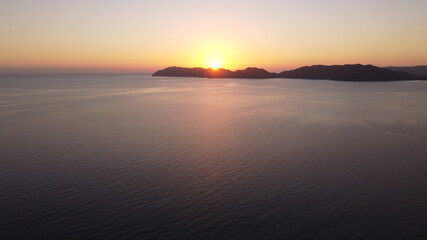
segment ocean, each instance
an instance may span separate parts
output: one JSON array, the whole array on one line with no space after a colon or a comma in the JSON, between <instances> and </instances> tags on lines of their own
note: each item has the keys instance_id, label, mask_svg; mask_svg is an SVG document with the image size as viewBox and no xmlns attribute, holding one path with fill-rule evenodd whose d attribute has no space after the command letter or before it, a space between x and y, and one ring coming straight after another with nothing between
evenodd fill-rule
<instances>
[{"instance_id":1,"label":"ocean","mask_svg":"<svg viewBox=\"0 0 427 240\"><path fill-rule=\"evenodd\" d=\"M384 82L342 82L323 80L272 79L210 79L155 77L147 75L100 75L4 75L0 77L0 239L284 239L427 239L427 81Z\"/></svg>"}]
</instances>

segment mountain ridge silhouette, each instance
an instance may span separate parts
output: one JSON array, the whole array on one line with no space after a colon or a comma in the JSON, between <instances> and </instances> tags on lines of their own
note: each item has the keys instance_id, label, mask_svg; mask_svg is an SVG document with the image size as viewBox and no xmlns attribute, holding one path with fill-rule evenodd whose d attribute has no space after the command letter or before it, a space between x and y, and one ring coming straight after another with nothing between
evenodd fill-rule
<instances>
[{"instance_id":1,"label":"mountain ridge silhouette","mask_svg":"<svg viewBox=\"0 0 427 240\"><path fill-rule=\"evenodd\" d=\"M402 71L416 75L422 75L427 76L427 65L421 65L417 66L391 66L385 67L385 68L396 71Z\"/></svg>"},{"instance_id":2,"label":"mountain ridge silhouette","mask_svg":"<svg viewBox=\"0 0 427 240\"><path fill-rule=\"evenodd\" d=\"M221 68L217 69L196 67L194 68L186 68L173 66L155 72L152 76L188 77L209 78L239 78L258 79L281 78L311 79L345 81L389 81L412 80L427 80L427 76L417 75L402 71L397 71L385 68L381 68L373 65L351 64L347 64L345 65L318 65L306 66L291 70L278 73L273 73L261 68L251 67L241 70L232 71L227 69Z\"/></svg>"}]
</instances>

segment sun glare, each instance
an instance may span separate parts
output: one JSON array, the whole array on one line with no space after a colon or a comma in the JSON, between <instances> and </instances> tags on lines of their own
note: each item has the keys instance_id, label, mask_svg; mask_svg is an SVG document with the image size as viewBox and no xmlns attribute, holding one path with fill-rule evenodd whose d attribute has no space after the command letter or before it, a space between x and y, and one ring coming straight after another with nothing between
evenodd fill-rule
<instances>
[{"instance_id":1,"label":"sun glare","mask_svg":"<svg viewBox=\"0 0 427 240\"><path fill-rule=\"evenodd\" d=\"M213 63L211 63L210 67L213 69L217 69L221 67L219 63L215 62Z\"/></svg>"},{"instance_id":2,"label":"sun glare","mask_svg":"<svg viewBox=\"0 0 427 240\"><path fill-rule=\"evenodd\" d=\"M220 68L224 68L225 66L225 57L220 54L213 54L205 58L205 66L209 68L211 68L215 70Z\"/></svg>"}]
</instances>

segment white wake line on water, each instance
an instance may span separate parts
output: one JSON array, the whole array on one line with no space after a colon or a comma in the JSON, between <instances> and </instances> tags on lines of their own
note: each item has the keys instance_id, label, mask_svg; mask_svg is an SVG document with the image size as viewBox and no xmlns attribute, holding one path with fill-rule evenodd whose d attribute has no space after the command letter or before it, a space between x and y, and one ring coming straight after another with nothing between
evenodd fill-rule
<instances>
[{"instance_id":1,"label":"white wake line on water","mask_svg":"<svg viewBox=\"0 0 427 240\"><path fill-rule=\"evenodd\" d=\"M321 147L313 143L311 140L307 139L305 140L308 141L313 149L315 149L319 151L326 152L335 152L334 150L326 148ZM290 136L287 134L282 132L274 131L268 128L261 127L257 127L257 129L263 131L268 132L272 134L284 136Z\"/></svg>"},{"instance_id":2,"label":"white wake line on water","mask_svg":"<svg viewBox=\"0 0 427 240\"><path fill-rule=\"evenodd\" d=\"M333 105L348 106L356 106L360 104L355 103L337 102L330 101L318 100L311 100L296 98L288 97L287 99L298 102L308 103L323 104Z\"/></svg>"},{"instance_id":3,"label":"white wake line on water","mask_svg":"<svg viewBox=\"0 0 427 240\"><path fill-rule=\"evenodd\" d=\"M418 139L418 137L411 135L407 135L399 134L388 131L378 128L375 127L371 125L364 122L351 119L339 118L342 120L353 123L358 125L363 126L369 129L388 135L396 136L409 138Z\"/></svg>"},{"instance_id":4,"label":"white wake line on water","mask_svg":"<svg viewBox=\"0 0 427 240\"><path fill-rule=\"evenodd\" d=\"M421 92L371 92L371 94L382 95L403 95L420 96L427 96L427 93Z\"/></svg>"},{"instance_id":5,"label":"white wake line on water","mask_svg":"<svg viewBox=\"0 0 427 240\"><path fill-rule=\"evenodd\" d=\"M16 101L18 102L0 102L0 109L5 108L5 109L7 108L19 106L22 106L34 104L34 102L20 102Z\"/></svg>"},{"instance_id":6,"label":"white wake line on water","mask_svg":"<svg viewBox=\"0 0 427 240\"><path fill-rule=\"evenodd\" d=\"M277 87L261 86L252 86L249 85L245 86L230 86L230 88L241 88L256 89L261 89L278 90L283 90L296 91L313 92L314 90L298 88L281 87Z\"/></svg>"},{"instance_id":7,"label":"white wake line on water","mask_svg":"<svg viewBox=\"0 0 427 240\"><path fill-rule=\"evenodd\" d=\"M9 115L19 113L33 111L45 109L60 107L64 106L66 104L54 104L50 105L42 106L28 108L15 110L5 111L0 111L0 115Z\"/></svg>"}]
</instances>

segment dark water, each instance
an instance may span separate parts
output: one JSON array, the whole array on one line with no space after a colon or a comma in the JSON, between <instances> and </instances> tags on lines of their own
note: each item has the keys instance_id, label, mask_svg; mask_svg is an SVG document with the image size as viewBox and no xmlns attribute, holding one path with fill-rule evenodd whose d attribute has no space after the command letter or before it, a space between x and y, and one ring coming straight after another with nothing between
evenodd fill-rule
<instances>
[{"instance_id":1,"label":"dark water","mask_svg":"<svg viewBox=\"0 0 427 240\"><path fill-rule=\"evenodd\" d=\"M147 76L61 76L3 76L0 81L0 122L1 126L0 177L0 239L388 239L427 239L427 82L358 83L306 80L219 80L172 78L154 78Z\"/></svg>"}]
</instances>

